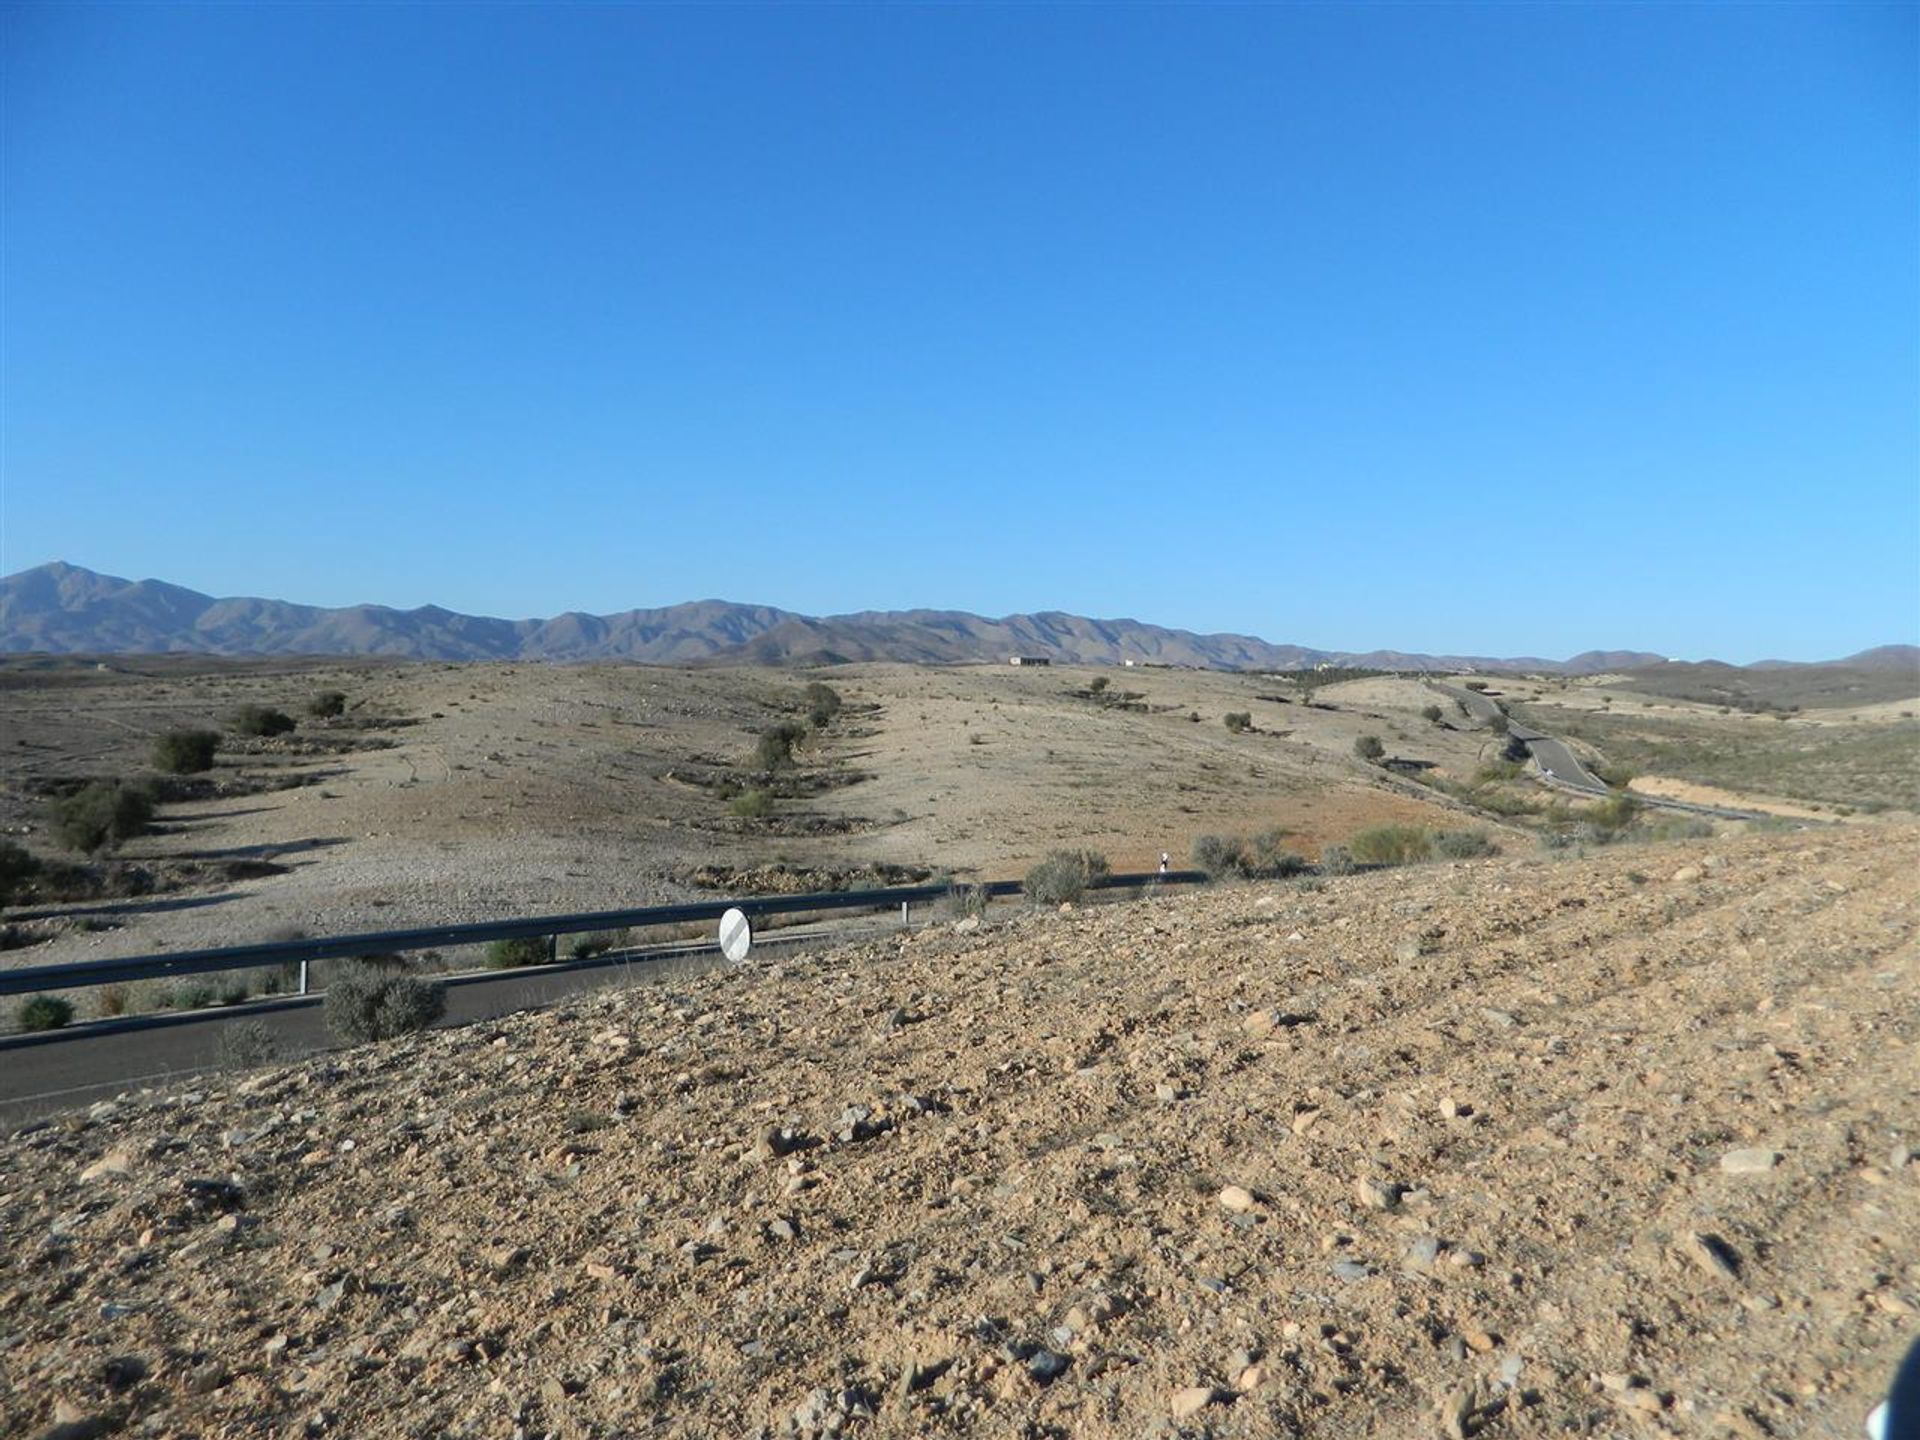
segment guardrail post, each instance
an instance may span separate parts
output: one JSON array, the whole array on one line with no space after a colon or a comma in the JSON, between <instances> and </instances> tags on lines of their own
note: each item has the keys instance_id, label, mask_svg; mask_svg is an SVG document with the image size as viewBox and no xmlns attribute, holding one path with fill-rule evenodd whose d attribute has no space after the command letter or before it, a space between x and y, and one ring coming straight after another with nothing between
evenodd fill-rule
<instances>
[{"instance_id":1,"label":"guardrail post","mask_svg":"<svg viewBox=\"0 0 1920 1440\"><path fill-rule=\"evenodd\" d=\"M900 910L902 926L908 926L910 922L910 902L902 900Z\"/></svg>"},{"instance_id":2,"label":"guardrail post","mask_svg":"<svg viewBox=\"0 0 1920 1440\"><path fill-rule=\"evenodd\" d=\"M299 988L298 992L302 997L309 994L309 962L303 959L299 963Z\"/></svg>"}]
</instances>

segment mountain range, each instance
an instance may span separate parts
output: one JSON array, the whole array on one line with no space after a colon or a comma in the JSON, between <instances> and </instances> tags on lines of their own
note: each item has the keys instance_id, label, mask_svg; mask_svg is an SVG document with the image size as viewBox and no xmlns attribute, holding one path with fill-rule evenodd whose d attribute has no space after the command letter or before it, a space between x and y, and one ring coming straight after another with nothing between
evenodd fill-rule
<instances>
[{"instance_id":1,"label":"mountain range","mask_svg":"<svg viewBox=\"0 0 1920 1440\"><path fill-rule=\"evenodd\" d=\"M627 661L810 664L882 660L932 664L1005 660L1012 655L1040 656L1063 662L1161 664L1222 669L1295 669L1327 664L1390 669L1511 669L1584 675L1658 663L1665 657L1639 651L1591 651L1559 661L1542 658L1329 651L1232 634L1197 634L1126 619L1098 620L1053 611L991 619L958 611L908 610L812 617L766 606L708 600L600 616L571 611L550 619L509 620L465 615L434 606L405 610L370 604L324 608L260 598L216 598L157 580L131 581L56 562L0 578L0 651L92 654L185 652L230 655L372 655L436 660ZM1920 660L1915 646L1891 646L1850 658L1850 663L1915 666Z\"/></svg>"}]
</instances>

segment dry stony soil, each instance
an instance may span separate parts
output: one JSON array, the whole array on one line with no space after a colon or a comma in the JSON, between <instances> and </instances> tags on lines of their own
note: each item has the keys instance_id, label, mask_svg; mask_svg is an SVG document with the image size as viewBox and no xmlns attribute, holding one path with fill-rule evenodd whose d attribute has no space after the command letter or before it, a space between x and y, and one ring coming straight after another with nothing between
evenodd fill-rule
<instances>
[{"instance_id":1,"label":"dry stony soil","mask_svg":"<svg viewBox=\"0 0 1920 1440\"><path fill-rule=\"evenodd\" d=\"M42 826L48 785L90 776L140 776L154 736L171 727L217 727L242 703L278 706L301 719L291 736L227 740L201 797L161 807L158 830L120 851L166 890L159 901L31 917L24 947L0 952L0 964L48 963L276 938L648 905L690 897L690 872L743 873L742 889L764 885L769 865L857 874L866 866L1011 879L1056 846L1093 846L1119 869L1152 869L1164 849L1183 865L1196 834L1283 826L1307 856L1371 823L1468 824L1446 801L1352 757L1354 739L1377 732L1395 752L1467 774L1491 748L1487 732L1427 723L1418 712L1439 697L1411 680L1325 687L1311 708L1300 685L1269 677L1174 670L863 665L800 673L765 669L235 661L188 657L135 657L94 663L0 662L0 828L48 858L57 854ZM802 686L817 677L842 694L847 708L800 756L799 793L758 821L732 816L718 786L751 782L747 764L761 729L797 717ZM349 696L347 715L332 722L305 718L305 702L327 688ZM1222 723L1226 712L1251 713L1255 729L1233 736Z\"/></svg>"},{"instance_id":2,"label":"dry stony soil","mask_svg":"<svg viewBox=\"0 0 1920 1440\"><path fill-rule=\"evenodd\" d=\"M1919 829L1885 825L1611 848L1594 858L1505 857L955 924L801 959L757 964L171 1091L129 1095L0 1142L0 1432L10 1435L280 1436L1857 1436L1920 1320Z\"/></svg>"}]
</instances>

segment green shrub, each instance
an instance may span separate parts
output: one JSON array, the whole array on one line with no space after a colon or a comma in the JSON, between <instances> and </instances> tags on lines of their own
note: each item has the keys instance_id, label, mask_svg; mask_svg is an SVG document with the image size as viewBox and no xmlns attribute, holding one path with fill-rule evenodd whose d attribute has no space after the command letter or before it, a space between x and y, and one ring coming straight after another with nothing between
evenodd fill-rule
<instances>
[{"instance_id":1,"label":"green shrub","mask_svg":"<svg viewBox=\"0 0 1920 1440\"><path fill-rule=\"evenodd\" d=\"M752 819L764 818L773 813L775 806L773 797L765 788L753 788L736 795L729 803L729 811L735 816Z\"/></svg>"},{"instance_id":2,"label":"green shrub","mask_svg":"<svg viewBox=\"0 0 1920 1440\"><path fill-rule=\"evenodd\" d=\"M1090 680L1088 686L1089 693L1098 696L1108 688L1110 681L1109 677L1099 676Z\"/></svg>"},{"instance_id":3,"label":"green shrub","mask_svg":"<svg viewBox=\"0 0 1920 1440\"><path fill-rule=\"evenodd\" d=\"M1354 860L1362 864L1392 866L1407 864L1428 859L1432 850L1432 835L1421 827L1398 825L1379 825L1362 830L1351 837L1348 847Z\"/></svg>"},{"instance_id":4,"label":"green shrub","mask_svg":"<svg viewBox=\"0 0 1920 1440\"><path fill-rule=\"evenodd\" d=\"M1249 873L1249 865L1243 842L1236 837L1204 834L1195 838L1190 851L1194 865L1213 879L1244 877Z\"/></svg>"},{"instance_id":5,"label":"green shrub","mask_svg":"<svg viewBox=\"0 0 1920 1440\"><path fill-rule=\"evenodd\" d=\"M282 711L255 704L246 704L235 711L228 721L229 727L239 735L260 738L268 738L290 732L295 728L295 721Z\"/></svg>"},{"instance_id":6,"label":"green shrub","mask_svg":"<svg viewBox=\"0 0 1920 1440\"><path fill-rule=\"evenodd\" d=\"M53 801L49 809L50 827L55 840L67 849L90 854L115 847L121 842L145 831L153 815L154 804L147 790L115 781L94 781L72 794Z\"/></svg>"},{"instance_id":7,"label":"green shrub","mask_svg":"<svg viewBox=\"0 0 1920 1440\"><path fill-rule=\"evenodd\" d=\"M832 687L822 682L811 682L804 688L803 697L807 708L809 721L813 728L820 729L830 723L843 707L842 697Z\"/></svg>"},{"instance_id":8,"label":"green shrub","mask_svg":"<svg viewBox=\"0 0 1920 1440\"><path fill-rule=\"evenodd\" d=\"M1438 723L1442 717L1442 710L1438 705L1430 704L1422 708L1420 714L1431 723Z\"/></svg>"},{"instance_id":9,"label":"green shrub","mask_svg":"<svg viewBox=\"0 0 1920 1440\"><path fill-rule=\"evenodd\" d=\"M543 936L524 936L493 940L484 950L484 965L490 969L508 969L549 963L551 954L548 938Z\"/></svg>"},{"instance_id":10,"label":"green shrub","mask_svg":"<svg viewBox=\"0 0 1920 1440\"><path fill-rule=\"evenodd\" d=\"M1626 793L1619 793L1610 796L1595 806L1584 818L1587 822L1602 831L1616 833L1631 825L1642 807L1636 797Z\"/></svg>"},{"instance_id":11,"label":"green shrub","mask_svg":"<svg viewBox=\"0 0 1920 1440\"><path fill-rule=\"evenodd\" d=\"M958 917L984 916L992 900L984 885L951 881L942 900L943 907L948 914Z\"/></svg>"},{"instance_id":12,"label":"green shrub","mask_svg":"<svg viewBox=\"0 0 1920 1440\"><path fill-rule=\"evenodd\" d=\"M782 722L763 731L758 738L754 755L755 766L762 771L772 771L791 767L794 762L793 751L795 744L806 736L805 728L792 722Z\"/></svg>"},{"instance_id":13,"label":"green shrub","mask_svg":"<svg viewBox=\"0 0 1920 1440\"><path fill-rule=\"evenodd\" d=\"M34 995L22 1002L16 1010L16 1022L21 1031L40 1032L63 1028L70 1024L74 1015L74 1005L63 998L50 995Z\"/></svg>"},{"instance_id":14,"label":"green shrub","mask_svg":"<svg viewBox=\"0 0 1920 1440\"><path fill-rule=\"evenodd\" d=\"M1486 833L1480 830L1455 830L1441 832L1434 836L1432 844L1435 852L1443 858L1456 859L1478 858L1498 854L1498 848Z\"/></svg>"},{"instance_id":15,"label":"green shrub","mask_svg":"<svg viewBox=\"0 0 1920 1440\"><path fill-rule=\"evenodd\" d=\"M1310 868L1304 857L1285 846L1287 831L1278 827L1254 834L1248 843L1247 852L1253 873L1263 877L1284 878L1304 873Z\"/></svg>"},{"instance_id":16,"label":"green shrub","mask_svg":"<svg viewBox=\"0 0 1920 1440\"><path fill-rule=\"evenodd\" d=\"M218 732L202 729L174 729L156 737L152 750L152 762L157 769L169 774L187 774L204 772L212 768L220 740Z\"/></svg>"},{"instance_id":17,"label":"green shrub","mask_svg":"<svg viewBox=\"0 0 1920 1440\"><path fill-rule=\"evenodd\" d=\"M40 864L25 848L11 841L0 841L0 908L13 904L16 898L40 872Z\"/></svg>"},{"instance_id":18,"label":"green shrub","mask_svg":"<svg viewBox=\"0 0 1920 1440\"><path fill-rule=\"evenodd\" d=\"M1609 786L1618 789L1625 789L1636 776L1636 772L1629 766L1616 762L1603 762L1591 766L1592 773Z\"/></svg>"},{"instance_id":19,"label":"green shrub","mask_svg":"<svg viewBox=\"0 0 1920 1440\"><path fill-rule=\"evenodd\" d=\"M1355 860L1348 847L1339 845L1330 845L1323 847L1319 864L1319 868L1322 874L1340 876L1354 874L1358 867Z\"/></svg>"},{"instance_id":20,"label":"green shrub","mask_svg":"<svg viewBox=\"0 0 1920 1440\"><path fill-rule=\"evenodd\" d=\"M627 945L631 937L626 930L614 930L580 934L572 938L568 947L570 957L576 959L587 959Z\"/></svg>"},{"instance_id":21,"label":"green shrub","mask_svg":"<svg viewBox=\"0 0 1920 1440\"><path fill-rule=\"evenodd\" d=\"M281 1050L279 1038L270 1026L258 1019L221 1023L216 1041L217 1062L223 1070L247 1070L270 1064L280 1058Z\"/></svg>"},{"instance_id":22,"label":"green shrub","mask_svg":"<svg viewBox=\"0 0 1920 1440\"><path fill-rule=\"evenodd\" d=\"M1044 904L1057 904L1079 901L1087 890L1110 873L1109 863L1104 856L1089 850L1063 850L1052 851L1045 859L1031 868L1023 882L1024 892L1034 901Z\"/></svg>"},{"instance_id":23,"label":"green shrub","mask_svg":"<svg viewBox=\"0 0 1920 1440\"><path fill-rule=\"evenodd\" d=\"M332 718L344 714L347 696L343 692L336 690L326 690L318 693L309 700L306 708L309 715L318 718Z\"/></svg>"},{"instance_id":24,"label":"green shrub","mask_svg":"<svg viewBox=\"0 0 1920 1440\"><path fill-rule=\"evenodd\" d=\"M1368 762L1377 762L1385 756L1385 748L1379 737L1369 734L1356 738L1353 747L1353 752L1358 758Z\"/></svg>"},{"instance_id":25,"label":"green shrub","mask_svg":"<svg viewBox=\"0 0 1920 1440\"><path fill-rule=\"evenodd\" d=\"M1463 682L1466 689L1476 692L1483 692L1489 688L1489 681L1470 679Z\"/></svg>"},{"instance_id":26,"label":"green shrub","mask_svg":"<svg viewBox=\"0 0 1920 1440\"><path fill-rule=\"evenodd\" d=\"M338 1039L353 1043L388 1039L427 1028L445 1012L444 986L393 972L381 965L355 964L333 980L327 987L324 1008L329 1028Z\"/></svg>"},{"instance_id":27,"label":"green shrub","mask_svg":"<svg viewBox=\"0 0 1920 1440\"><path fill-rule=\"evenodd\" d=\"M1235 734L1240 734L1252 728L1252 717L1250 712L1229 712L1223 716L1223 722L1228 730Z\"/></svg>"}]
</instances>

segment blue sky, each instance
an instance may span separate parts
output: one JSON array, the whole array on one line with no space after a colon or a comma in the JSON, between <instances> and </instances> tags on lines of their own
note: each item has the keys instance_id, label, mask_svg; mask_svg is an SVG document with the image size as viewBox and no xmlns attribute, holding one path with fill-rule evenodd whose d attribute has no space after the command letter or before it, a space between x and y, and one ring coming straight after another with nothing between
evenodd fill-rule
<instances>
[{"instance_id":1,"label":"blue sky","mask_svg":"<svg viewBox=\"0 0 1920 1440\"><path fill-rule=\"evenodd\" d=\"M1597 645L1726 658L1819 657L1920 637L1920 28L1913 5L1708 6L10 6L4 13L4 572L60 558L108 572L329 605L369 600L521 617L722 596L820 613L868 608L1061 609L1326 646L1562 655Z\"/></svg>"}]
</instances>

